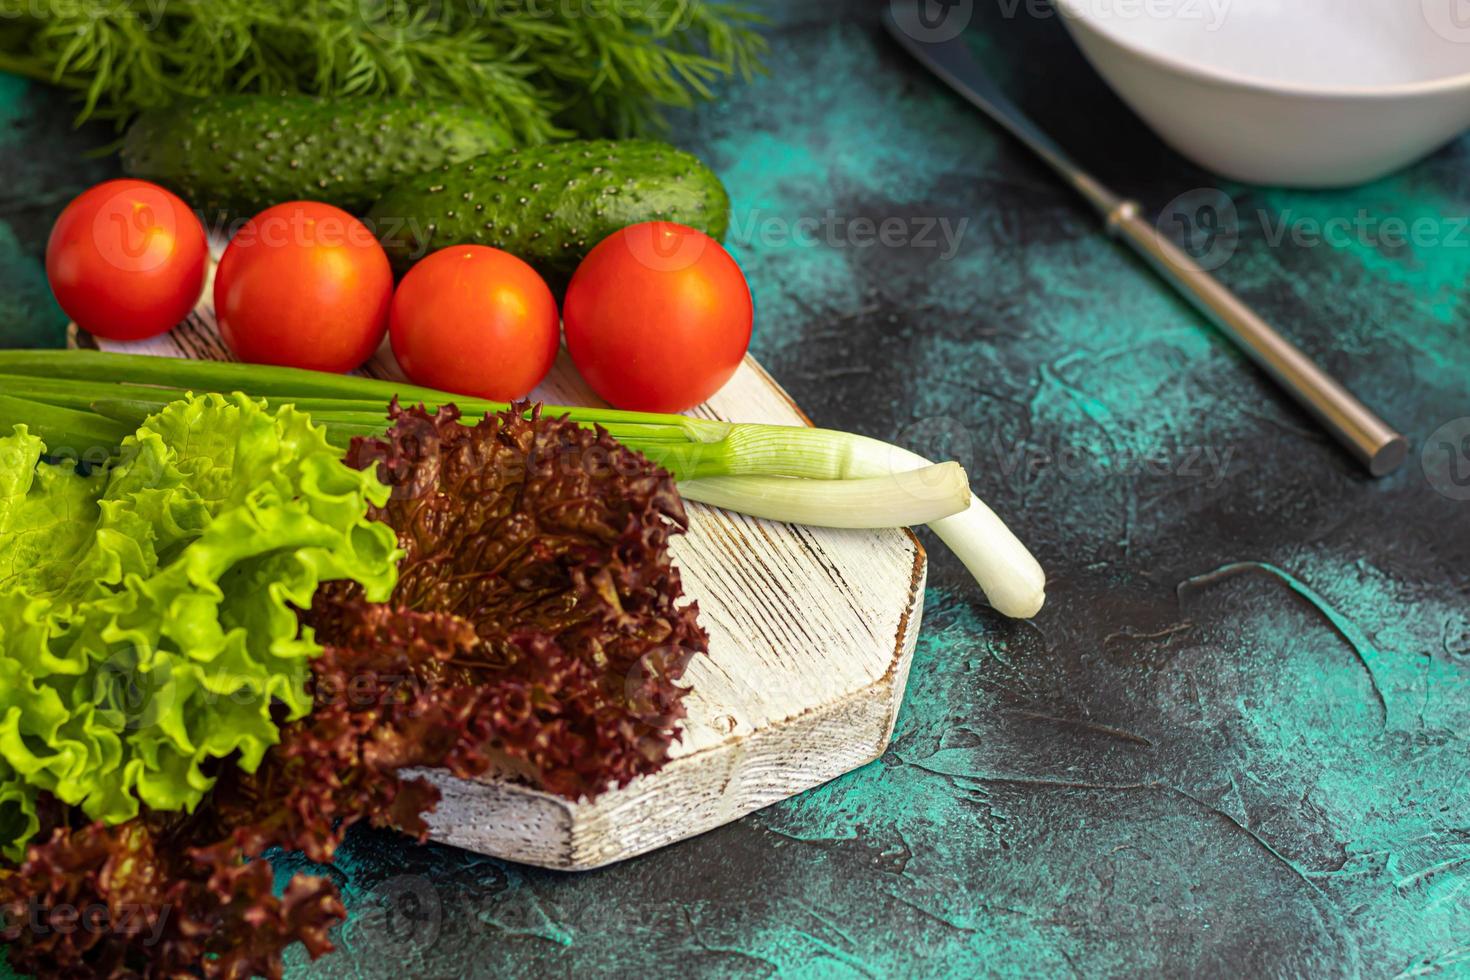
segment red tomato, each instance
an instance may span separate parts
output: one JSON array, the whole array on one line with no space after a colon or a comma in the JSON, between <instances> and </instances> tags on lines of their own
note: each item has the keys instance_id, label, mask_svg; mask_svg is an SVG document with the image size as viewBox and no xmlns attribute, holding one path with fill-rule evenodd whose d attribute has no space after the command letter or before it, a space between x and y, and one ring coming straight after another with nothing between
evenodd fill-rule
<instances>
[{"instance_id":1,"label":"red tomato","mask_svg":"<svg viewBox=\"0 0 1470 980\"><path fill-rule=\"evenodd\" d=\"M749 286L737 263L717 241L694 229L665 221L631 226L616 233L595 247L576 272L563 305L568 350L587 383L607 402L620 409L657 412L681 412L702 403L722 388L739 367L752 339L753 303Z\"/></svg>"},{"instance_id":2,"label":"red tomato","mask_svg":"<svg viewBox=\"0 0 1470 980\"><path fill-rule=\"evenodd\" d=\"M369 229L348 213L325 203L295 202L270 207L250 220L236 233L220 261L213 293L221 337L241 361L342 373L357 368L377 350L386 331L394 280L386 254Z\"/></svg>"},{"instance_id":3,"label":"red tomato","mask_svg":"<svg viewBox=\"0 0 1470 980\"><path fill-rule=\"evenodd\" d=\"M157 185L137 180L115 180L96 185L72 201L61 214L51 232L46 255L47 275L59 305L79 326L97 336L122 341L145 339L173 328L191 312L203 291L209 250L201 222L182 200Z\"/></svg>"},{"instance_id":4,"label":"red tomato","mask_svg":"<svg viewBox=\"0 0 1470 980\"><path fill-rule=\"evenodd\" d=\"M558 307L549 287L532 267L513 255L487 246L465 245L443 249L417 263L402 280L392 302L391 343L400 365L415 384L502 402L524 397L546 377L560 348Z\"/></svg>"}]
</instances>

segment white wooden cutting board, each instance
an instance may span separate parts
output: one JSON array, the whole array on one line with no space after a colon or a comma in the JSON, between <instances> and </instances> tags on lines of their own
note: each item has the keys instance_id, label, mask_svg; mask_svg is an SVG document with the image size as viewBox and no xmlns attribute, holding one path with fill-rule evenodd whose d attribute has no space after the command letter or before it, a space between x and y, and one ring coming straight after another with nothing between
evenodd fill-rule
<instances>
[{"instance_id":1,"label":"white wooden cutting board","mask_svg":"<svg viewBox=\"0 0 1470 980\"><path fill-rule=\"evenodd\" d=\"M699 603L701 622L711 636L710 655L693 659L684 681L691 687L683 736L665 769L591 801L572 802L534 789L506 775L469 782L430 772L445 797L430 822L434 839L485 854L554 869L581 870L604 866L710 830L875 760L886 749L902 697L919 629L927 564L919 542L906 531L855 532L806 528L766 522L690 504L691 532L672 543L687 593ZM811 423L753 359L748 359L731 383L695 415L725 420L800 425ZM212 304L206 299L192 317L169 335L136 344L99 343L73 328L72 343L80 346L184 357L230 359L214 328ZM564 356L535 397L551 404L599 404ZM386 348L368 368L377 377L401 378Z\"/></svg>"}]
</instances>

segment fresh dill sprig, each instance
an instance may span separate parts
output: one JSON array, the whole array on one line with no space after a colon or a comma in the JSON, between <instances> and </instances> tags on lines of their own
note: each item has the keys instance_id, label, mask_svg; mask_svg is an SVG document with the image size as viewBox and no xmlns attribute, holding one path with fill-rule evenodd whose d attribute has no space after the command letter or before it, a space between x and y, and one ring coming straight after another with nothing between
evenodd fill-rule
<instances>
[{"instance_id":1,"label":"fresh dill sprig","mask_svg":"<svg viewBox=\"0 0 1470 980\"><path fill-rule=\"evenodd\" d=\"M627 135L657 123L665 107L686 107L713 96L714 85L729 76L747 78L759 70L766 43L756 29L760 19L735 3L710 0L57 0L0 0L0 68L72 89L81 99L80 121L95 116L118 120L183 99L226 93L303 93L341 97L403 95L458 101L491 111L525 143L543 142L575 130L588 135Z\"/></svg>"}]
</instances>

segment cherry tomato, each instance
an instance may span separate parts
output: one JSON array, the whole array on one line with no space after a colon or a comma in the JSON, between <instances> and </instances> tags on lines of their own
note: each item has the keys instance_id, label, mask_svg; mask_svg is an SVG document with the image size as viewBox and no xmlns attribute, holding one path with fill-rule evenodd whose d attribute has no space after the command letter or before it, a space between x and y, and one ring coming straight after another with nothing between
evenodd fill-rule
<instances>
[{"instance_id":1,"label":"cherry tomato","mask_svg":"<svg viewBox=\"0 0 1470 980\"><path fill-rule=\"evenodd\" d=\"M550 288L537 272L523 260L500 250L476 244L445 248L418 262L403 279L393 299L390 333L392 346L402 369L418 385L502 402L524 397L546 377L555 361L560 342L558 309Z\"/></svg>"},{"instance_id":2,"label":"cherry tomato","mask_svg":"<svg viewBox=\"0 0 1470 980\"><path fill-rule=\"evenodd\" d=\"M357 368L375 352L386 333L394 280L386 254L369 229L347 212L322 202L294 202L274 206L255 216L236 233L220 261L213 293L221 337L242 361L342 373Z\"/></svg>"},{"instance_id":3,"label":"cherry tomato","mask_svg":"<svg viewBox=\"0 0 1470 980\"><path fill-rule=\"evenodd\" d=\"M594 248L575 273L563 305L568 350L582 375L597 394L618 409L679 413L705 401L725 385L741 364L752 337L753 305L750 288L737 263L717 241L694 229L663 221L632 226L617 232Z\"/></svg>"},{"instance_id":4,"label":"cherry tomato","mask_svg":"<svg viewBox=\"0 0 1470 980\"><path fill-rule=\"evenodd\" d=\"M112 180L88 189L65 208L51 231L46 254L47 276L60 307L82 328L99 337L120 341L141 340L170 330L191 312L203 291L208 259L207 241L201 222L181 199L157 185L139 180Z\"/></svg>"}]
</instances>

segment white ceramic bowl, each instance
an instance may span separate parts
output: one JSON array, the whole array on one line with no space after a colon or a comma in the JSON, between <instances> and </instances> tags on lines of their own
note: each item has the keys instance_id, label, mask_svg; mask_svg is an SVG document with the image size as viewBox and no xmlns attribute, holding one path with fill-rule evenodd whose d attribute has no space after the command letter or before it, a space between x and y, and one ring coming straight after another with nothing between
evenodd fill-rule
<instances>
[{"instance_id":1,"label":"white ceramic bowl","mask_svg":"<svg viewBox=\"0 0 1470 980\"><path fill-rule=\"evenodd\" d=\"M1470 3L1465 0L1053 0L1071 34L1101 75L1170 145L1208 169L1242 181L1300 186L1343 186L1369 181L1415 161L1470 127Z\"/></svg>"}]
</instances>

